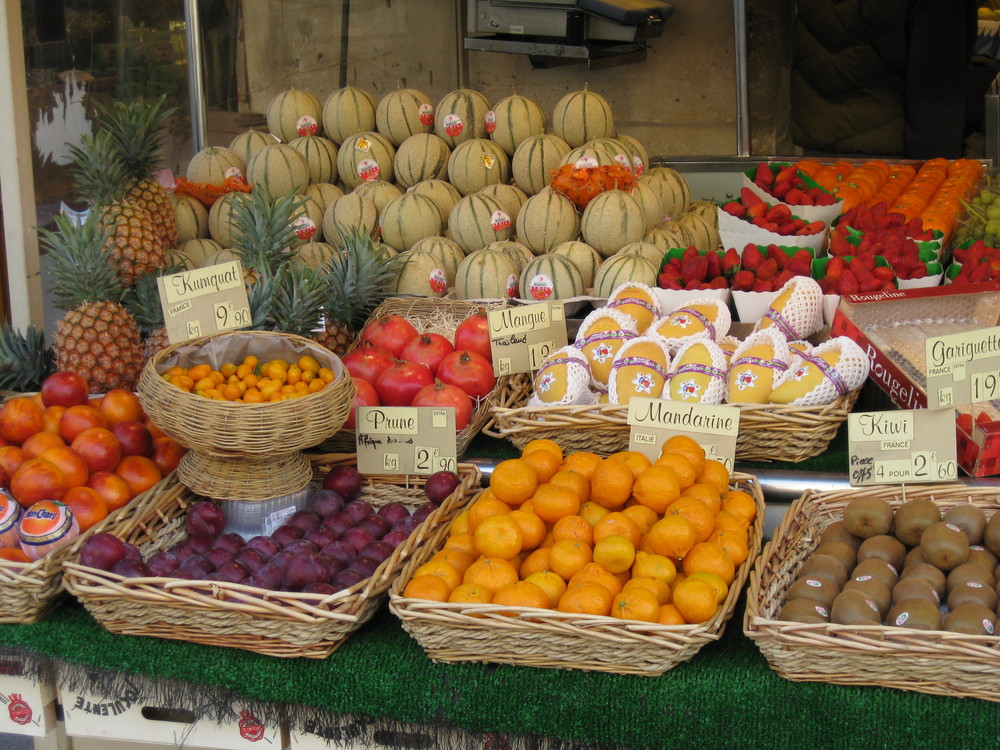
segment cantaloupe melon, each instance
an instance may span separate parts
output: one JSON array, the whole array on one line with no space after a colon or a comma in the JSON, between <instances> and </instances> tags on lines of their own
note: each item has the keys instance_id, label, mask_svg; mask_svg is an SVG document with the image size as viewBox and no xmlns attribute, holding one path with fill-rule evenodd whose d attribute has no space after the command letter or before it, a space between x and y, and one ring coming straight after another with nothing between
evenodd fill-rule
<instances>
[{"instance_id":1,"label":"cantaloupe melon","mask_svg":"<svg viewBox=\"0 0 1000 750\"><path fill-rule=\"evenodd\" d=\"M458 268L465 256L460 246L452 240L438 236L422 238L411 247L410 252L426 252L436 256L446 275L449 287L454 285L455 278Z\"/></svg>"},{"instance_id":2,"label":"cantaloupe melon","mask_svg":"<svg viewBox=\"0 0 1000 750\"><path fill-rule=\"evenodd\" d=\"M246 164L255 153L265 146L276 143L275 137L269 133L251 128L233 138L229 145L229 150L233 152Z\"/></svg>"},{"instance_id":3,"label":"cantaloupe melon","mask_svg":"<svg viewBox=\"0 0 1000 750\"><path fill-rule=\"evenodd\" d=\"M687 228L674 222L667 222L667 224L649 231L643 238L643 242L655 245L665 252L673 248L685 248L693 243L693 237Z\"/></svg>"},{"instance_id":4,"label":"cantaloupe melon","mask_svg":"<svg viewBox=\"0 0 1000 750\"><path fill-rule=\"evenodd\" d=\"M612 256L621 246L641 240L645 232L645 220L640 206L632 196L622 190L612 189L595 196L584 209L580 224L582 238L604 257Z\"/></svg>"},{"instance_id":5,"label":"cantaloupe melon","mask_svg":"<svg viewBox=\"0 0 1000 750\"><path fill-rule=\"evenodd\" d=\"M208 228L210 237L224 248L233 247L234 239L232 232L232 221L231 216L233 204L238 201L247 201L248 203L252 200L249 194L241 192L231 192L225 194L214 202L209 212Z\"/></svg>"},{"instance_id":6,"label":"cantaloupe melon","mask_svg":"<svg viewBox=\"0 0 1000 750\"><path fill-rule=\"evenodd\" d=\"M313 135L296 138L290 141L288 145L297 150L303 157L307 165L310 183L334 183L338 180L337 161L338 149L333 142L320 136Z\"/></svg>"},{"instance_id":7,"label":"cantaloupe melon","mask_svg":"<svg viewBox=\"0 0 1000 750\"><path fill-rule=\"evenodd\" d=\"M386 94L378 102L375 115L377 131L388 138L393 145L398 147L408 137L420 133L432 133L434 128L433 106L429 97L421 91L401 88Z\"/></svg>"},{"instance_id":8,"label":"cantaloupe melon","mask_svg":"<svg viewBox=\"0 0 1000 750\"><path fill-rule=\"evenodd\" d=\"M171 194L170 198L173 206L177 229L177 244L180 245L192 239L208 238L208 210L201 201L191 196L182 194Z\"/></svg>"},{"instance_id":9,"label":"cantaloupe melon","mask_svg":"<svg viewBox=\"0 0 1000 750\"><path fill-rule=\"evenodd\" d=\"M395 185L380 179L363 182L357 185L351 192L370 198L375 204L377 210L381 213L384 207L387 203L403 194L403 191Z\"/></svg>"},{"instance_id":10,"label":"cantaloupe melon","mask_svg":"<svg viewBox=\"0 0 1000 750\"><path fill-rule=\"evenodd\" d=\"M604 260L597 272L594 281L594 293L596 297L607 298L620 285L627 282L637 282L650 287L656 287L656 278L658 269L651 263L641 256L632 254L613 256Z\"/></svg>"},{"instance_id":11,"label":"cantaloupe melon","mask_svg":"<svg viewBox=\"0 0 1000 750\"><path fill-rule=\"evenodd\" d=\"M247 181L253 188L264 187L272 198L303 191L309 183L309 170L303 157L297 150L286 144L274 144L263 148L254 155L247 167Z\"/></svg>"},{"instance_id":12,"label":"cantaloupe melon","mask_svg":"<svg viewBox=\"0 0 1000 750\"><path fill-rule=\"evenodd\" d=\"M452 210L462 197L460 193L447 181L438 179L422 180L413 186L409 190L425 195L433 200L440 210L443 217L449 217Z\"/></svg>"},{"instance_id":13,"label":"cantaloupe melon","mask_svg":"<svg viewBox=\"0 0 1000 750\"><path fill-rule=\"evenodd\" d=\"M528 247L521 243L511 240L506 241L494 242L487 245L486 248L491 249L498 250L506 254L512 261L519 274L523 269L535 256Z\"/></svg>"},{"instance_id":14,"label":"cantaloupe melon","mask_svg":"<svg viewBox=\"0 0 1000 750\"><path fill-rule=\"evenodd\" d=\"M677 220L678 224L688 229L692 236L692 243L699 251L718 250L721 242L718 230L697 212L685 211Z\"/></svg>"},{"instance_id":15,"label":"cantaloupe melon","mask_svg":"<svg viewBox=\"0 0 1000 750\"><path fill-rule=\"evenodd\" d=\"M323 111L318 99L310 93L293 87L277 95L270 102L267 113L268 130L286 143L300 136L316 134L322 128Z\"/></svg>"},{"instance_id":16,"label":"cantaloupe melon","mask_svg":"<svg viewBox=\"0 0 1000 750\"><path fill-rule=\"evenodd\" d=\"M520 298L539 302L566 299L582 295L585 289L582 276L576 266L565 256L548 253L536 257L524 267L519 277Z\"/></svg>"},{"instance_id":17,"label":"cantaloupe melon","mask_svg":"<svg viewBox=\"0 0 1000 750\"><path fill-rule=\"evenodd\" d=\"M662 265L663 258L665 254L665 250L657 245L647 242L641 241L639 242L629 243L618 250L616 255L638 255L644 258L652 264L659 270Z\"/></svg>"},{"instance_id":18,"label":"cantaloupe melon","mask_svg":"<svg viewBox=\"0 0 1000 750\"><path fill-rule=\"evenodd\" d=\"M456 275L455 286L455 294L458 299L509 299L517 297L519 277L512 262L503 252L483 248L467 255L460 265Z\"/></svg>"},{"instance_id":19,"label":"cantaloupe melon","mask_svg":"<svg viewBox=\"0 0 1000 750\"><path fill-rule=\"evenodd\" d=\"M578 238L580 230L580 217L573 202L550 187L546 187L526 200L519 213L516 227L518 240L529 247L537 255L548 252L557 245Z\"/></svg>"},{"instance_id":20,"label":"cantaloupe melon","mask_svg":"<svg viewBox=\"0 0 1000 750\"><path fill-rule=\"evenodd\" d=\"M658 166L647 170L640 179L648 183L659 192L665 220L675 219L685 211L690 200L690 187L682 174L670 168L663 166Z\"/></svg>"},{"instance_id":21,"label":"cantaloupe melon","mask_svg":"<svg viewBox=\"0 0 1000 750\"><path fill-rule=\"evenodd\" d=\"M507 184L493 184L483 188L479 192L493 197L499 200L504 209L515 224L522 205L527 199L527 195L516 186Z\"/></svg>"},{"instance_id":22,"label":"cantaloupe melon","mask_svg":"<svg viewBox=\"0 0 1000 750\"><path fill-rule=\"evenodd\" d=\"M581 146L585 143L596 138L613 137L615 133L614 117L610 104L603 96L586 88L582 90L568 93L557 102L553 111L552 126L554 132L573 148Z\"/></svg>"},{"instance_id":23,"label":"cantaloupe melon","mask_svg":"<svg viewBox=\"0 0 1000 750\"><path fill-rule=\"evenodd\" d=\"M545 133L546 116L538 103L533 100L515 93L498 101L486 116L486 129L489 137L501 147L508 156L512 156L520 143L529 137Z\"/></svg>"},{"instance_id":24,"label":"cantaloupe melon","mask_svg":"<svg viewBox=\"0 0 1000 750\"><path fill-rule=\"evenodd\" d=\"M322 227L325 241L337 247L343 247L341 232L356 227L360 227L373 235L377 227L378 213L374 203L370 198L354 194L346 194L331 203L327 208L323 218Z\"/></svg>"},{"instance_id":25,"label":"cantaloupe melon","mask_svg":"<svg viewBox=\"0 0 1000 750\"><path fill-rule=\"evenodd\" d=\"M442 297L448 292L448 281L446 272L436 255L427 251L411 251L400 254L402 261L395 281L391 288L393 293L431 297Z\"/></svg>"},{"instance_id":26,"label":"cantaloupe melon","mask_svg":"<svg viewBox=\"0 0 1000 750\"><path fill-rule=\"evenodd\" d=\"M439 236L443 228L443 222L439 209L429 197L408 191L389 201L379 213L379 222L382 232L382 241L399 251L408 250L418 241L427 237Z\"/></svg>"},{"instance_id":27,"label":"cantaloupe melon","mask_svg":"<svg viewBox=\"0 0 1000 750\"><path fill-rule=\"evenodd\" d=\"M206 259L224 249L222 245L211 239L198 238L189 240L180 245L170 253L169 259L171 263L181 263L189 270L205 266Z\"/></svg>"},{"instance_id":28,"label":"cantaloupe melon","mask_svg":"<svg viewBox=\"0 0 1000 750\"><path fill-rule=\"evenodd\" d=\"M637 202L642 210L647 231L659 226L662 220L663 212L659 193L647 183L642 181L637 181L635 185L628 191Z\"/></svg>"},{"instance_id":29,"label":"cantaloupe melon","mask_svg":"<svg viewBox=\"0 0 1000 750\"><path fill-rule=\"evenodd\" d=\"M623 144L612 138L596 138L569 152L562 163L572 165L576 168L583 168L601 166L619 166L627 169L631 172L633 168L631 158Z\"/></svg>"},{"instance_id":30,"label":"cantaloupe melon","mask_svg":"<svg viewBox=\"0 0 1000 750\"><path fill-rule=\"evenodd\" d=\"M438 103L435 109L435 134L440 137L452 148L465 141L474 138L484 138L486 134L486 126L485 115L490 108L488 99L480 92L469 89L457 89L445 95Z\"/></svg>"},{"instance_id":31,"label":"cantaloupe melon","mask_svg":"<svg viewBox=\"0 0 1000 750\"><path fill-rule=\"evenodd\" d=\"M452 239L468 254L486 247L489 243L510 239L513 227L509 217L498 200L489 196L480 194L473 194L460 199L449 214L448 227Z\"/></svg>"},{"instance_id":32,"label":"cantaloupe melon","mask_svg":"<svg viewBox=\"0 0 1000 750\"><path fill-rule=\"evenodd\" d=\"M571 149L563 139L555 135L543 134L529 137L519 144L512 159L511 170L514 184L530 196L536 194L551 183L551 172L560 166Z\"/></svg>"},{"instance_id":33,"label":"cantaloupe melon","mask_svg":"<svg viewBox=\"0 0 1000 750\"><path fill-rule=\"evenodd\" d=\"M633 168L633 172L636 176L640 176L645 173L649 166L649 158L648 153L644 146L636 139L627 135L623 135L619 133L616 138L626 149L631 158Z\"/></svg>"},{"instance_id":34,"label":"cantaloupe melon","mask_svg":"<svg viewBox=\"0 0 1000 750\"><path fill-rule=\"evenodd\" d=\"M295 251L295 256L312 269L317 270L323 266L337 250L333 245L325 242L313 241L299 246Z\"/></svg>"},{"instance_id":35,"label":"cantaloupe melon","mask_svg":"<svg viewBox=\"0 0 1000 750\"><path fill-rule=\"evenodd\" d=\"M688 203L687 211L697 214L710 223L713 227L718 228L718 205L712 201L708 200L695 200Z\"/></svg>"},{"instance_id":36,"label":"cantaloupe melon","mask_svg":"<svg viewBox=\"0 0 1000 750\"><path fill-rule=\"evenodd\" d=\"M373 96L365 90L352 86L347 86L332 92L323 105L323 129L329 139L339 146L349 137L357 133L371 131L376 128L376 104Z\"/></svg>"},{"instance_id":37,"label":"cantaloupe melon","mask_svg":"<svg viewBox=\"0 0 1000 750\"><path fill-rule=\"evenodd\" d=\"M592 246L580 241L569 241L561 243L550 250L550 254L560 255L573 262L580 272L583 283L584 289L592 288L594 278L601 261L601 256Z\"/></svg>"},{"instance_id":38,"label":"cantaloupe melon","mask_svg":"<svg viewBox=\"0 0 1000 750\"><path fill-rule=\"evenodd\" d=\"M206 267L236 261L241 261L240 255L230 248L224 248L206 256L200 267ZM244 275L246 276L247 272L244 268Z\"/></svg>"},{"instance_id":39,"label":"cantaloupe melon","mask_svg":"<svg viewBox=\"0 0 1000 750\"><path fill-rule=\"evenodd\" d=\"M344 140L339 150L337 166L340 178L347 188L352 189L362 182L378 179L393 182L393 162L395 155L395 149L387 138L375 132L368 131L351 135Z\"/></svg>"},{"instance_id":40,"label":"cantaloupe melon","mask_svg":"<svg viewBox=\"0 0 1000 750\"><path fill-rule=\"evenodd\" d=\"M316 201L323 214L332 201L340 197L344 194L342 190L334 184L326 183L315 183L309 185L303 194Z\"/></svg>"},{"instance_id":41,"label":"cantaloupe melon","mask_svg":"<svg viewBox=\"0 0 1000 750\"><path fill-rule=\"evenodd\" d=\"M424 180L447 178L448 162L451 152L447 144L439 137L431 133L418 133L407 138L399 145L394 162L394 170L397 181L406 189Z\"/></svg>"},{"instance_id":42,"label":"cantaloupe melon","mask_svg":"<svg viewBox=\"0 0 1000 750\"><path fill-rule=\"evenodd\" d=\"M217 147L205 147L192 157L188 165L186 179L191 182L219 185L229 176L245 176L246 166L243 160L235 153L227 148Z\"/></svg>"},{"instance_id":43,"label":"cantaloupe melon","mask_svg":"<svg viewBox=\"0 0 1000 750\"><path fill-rule=\"evenodd\" d=\"M488 139L469 139L459 144L452 152L448 161L448 180L463 196L477 192L488 185L503 183L509 179L509 165L507 156L499 145Z\"/></svg>"},{"instance_id":44,"label":"cantaloupe melon","mask_svg":"<svg viewBox=\"0 0 1000 750\"><path fill-rule=\"evenodd\" d=\"M322 225L324 213L318 201L303 194L295 195L296 200L302 202L293 214L292 224L297 240L296 246L310 242L318 242L323 240Z\"/></svg>"}]
</instances>

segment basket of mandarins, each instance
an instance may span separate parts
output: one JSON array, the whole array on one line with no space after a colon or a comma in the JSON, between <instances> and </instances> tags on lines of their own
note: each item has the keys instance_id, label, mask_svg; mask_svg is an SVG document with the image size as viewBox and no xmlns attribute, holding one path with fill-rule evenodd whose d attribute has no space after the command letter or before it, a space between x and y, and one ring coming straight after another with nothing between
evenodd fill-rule
<instances>
[{"instance_id":1,"label":"basket of mandarins","mask_svg":"<svg viewBox=\"0 0 1000 750\"><path fill-rule=\"evenodd\" d=\"M693 657L702 646L721 637L761 542L764 505L760 485L752 475L730 474L722 463L707 459L695 441L680 436L667 445L655 465L640 453L626 452L603 459L591 452L566 454L549 440L530 442L521 457L502 462L492 472L490 484L454 522L429 561L408 563L390 590L390 608L433 660L445 662L475 661L656 676Z\"/></svg>"},{"instance_id":2,"label":"basket of mandarins","mask_svg":"<svg viewBox=\"0 0 1000 750\"><path fill-rule=\"evenodd\" d=\"M868 487L822 492L808 491L793 502L750 574L743 628L779 675L793 681L816 681L853 685L875 685L917 692L1000 701L1000 638L996 635L997 600L995 571L1000 547L1000 507L995 488L951 484Z\"/></svg>"},{"instance_id":3,"label":"basket of mandarins","mask_svg":"<svg viewBox=\"0 0 1000 750\"><path fill-rule=\"evenodd\" d=\"M315 474L308 508L289 517L277 528L248 540L224 531L226 520L220 507L176 481L166 482L131 510L126 522L109 529L112 536L81 550L64 563L66 587L105 628L114 633L165 638L242 649L282 658L326 658L379 609L391 582L408 561L425 562L442 541L451 523L480 486L480 473L472 464L460 464L450 484L436 486L436 495L425 477L361 476L353 469L354 454L314 455ZM123 561L124 568L107 569L121 543L133 545L143 562ZM328 492L324 485L337 486L342 492ZM337 474L336 483L327 481L331 473Z\"/></svg>"}]
</instances>

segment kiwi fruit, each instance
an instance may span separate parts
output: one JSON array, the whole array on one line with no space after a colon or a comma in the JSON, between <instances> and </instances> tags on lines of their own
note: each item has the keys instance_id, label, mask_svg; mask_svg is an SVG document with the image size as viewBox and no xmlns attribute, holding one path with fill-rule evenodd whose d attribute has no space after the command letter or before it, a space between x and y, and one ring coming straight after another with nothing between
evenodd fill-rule
<instances>
[{"instance_id":1,"label":"kiwi fruit","mask_svg":"<svg viewBox=\"0 0 1000 750\"><path fill-rule=\"evenodd\" d=\"M952 610L967 602L977 602L992 609L996 608L998 601L998 596L994 588L973 581L955 587L948 595L947 602L948 609Z\"/></svg>"},{"instance_id":2,"label":"kiwi fruit","mask_svg":"<svg viewBox=\"0 0 1000 750\"><path fill-rule=\"evenodd\" d=\"M947 590L945 574L939 569L928 563L921 563L904 568L904 569L899 579L920 578L928 581L936 592L939 599L943 599Z\"/></svg>"},{"instance_id":3,"label":"kiwi fruit","mask_svg":"<svg viewBox=\"0 0 1000 750\"><path fill-rule=\"evenodd\" d=\"M843 590L859 590L870 599L875 602L878 608L880 617L884 617L887 613L892 603L892 595L890 589L882 582L874 577L863 576L860 578L854 578L846 583Z\"/></svg>"},{"instance_id":4,"label":"kiwi fruit","mask_svg":"<svg viewBox=\"0 0 1000 750\"><path fill-rule=\"evenodd\" d=\"M830 613L830 622L846 625L876 625L881 624L881 618L877 604L864 593L857 589L849 589L841 592L833 602Z\"/></svg>"},{"instance_id":5,"label":"kiwi fruit","mask_svg":"<svg viewBox=\"0 0 1000 750\"><path fill-rule=\"evenodd\" d=\"M912 577L905 579L901 579L892 590L892 603L897 604L903 601L920 598L933 601L938 606L940 602L940 597L930 582L925 579L916 577Z\"/></svg>"},{"instance_id":6,"label":"kiwi fruit","mask_svg":"<svg viewBox=\"0 0 1000 750\"><path fill-rule=\"evenodd\" d=\"M946 572L966 562L970 552L968 539L964 532L957 526L941 521L932 524L925 529L921 537L921 546L924 558L931 564Z\"/></svg>"},{"instance_id":7,"label":"kiwi fruit","mask_svg":"<svg viewBox=\"0 0 1000 750\"><path fill-rule=\"evenodd\" d=\"M878 535L887 534L892 527L893 519L893 510L888 502L880 498L869 496L860 496L849 501L843 510L843 517L845 528L851 533L863 539Z\"/></svg>"},{"instance_id":8,"label":"kiwi fruit","mask_svg":"<svg viewBox=\"0 0 1000 750\"><path fill-rule=\"evenodd\" d=\"M857 559L859 563L872 558L882 559L889 563L897 570L901 570L906 556L906 548L902 542L890 535L878 535L867 538L863 541L858 550Z\"/></svg>"},{"instance_id":9,"label":"kiwi fruit","mask_svg":"<svg viewBox=\"0 0 1000 750\"><path fill-rule=\"evenodd\" d=\"M932 600L921 598L902 601L893 605L887 618L887 625L892 626L923 630L939 630L941 626L941 615L938 604Z\"/></svg>"},{"instance_id":10,"label":"kiwi fruit","mask_svg":"<svg viewBox=\"0 0 1000 750\"><path fill-rule=\"evenodd\" d=\"M805 623L822 623L829 622L829 609L812 599L789 599L776 616L778 620Z\"/></svg>"},{"instance_id":11,"label":"kiwi fruit","mask_svg":"<svg viewBox=\"0 0 1000 750\"><path fill-rule=\"evenodd\" d=\"M834 583L841 588L848 579L848 571L839 559L830 555L812 553L799 568L798 577L804 577L808 576L826 578Z\"/></svg>"},{"instance_id":12,"label":"kiwi fruit","mask_svg":"<svg viewBox=\"0 0 1000 750\"><path fill-rule=\"evenodd\" d=\"M848 543L843 541L833 540L835 541L822 542L816 549L813 554L823 554L830 555L838 559L847 571L852 570L856 563L856 549Z\"/></svg>"},{"instance_id":13,"label":"kiwi fruit","mask_svg":"<svg viewBox=\"0 0 1000 750\"><path fill-rule=\"evenodd\" d=\"M970 545L978 545L982 542L985 531L987 520L983 510L971 504L966 503L954 506L945 512L941 520L959 527L967 535Z\"/></svg>"},{"instance_id":14,"label":"kiwi fruit","mask_svg":"<svg viewBox=\"0 0 1000 750\"><path fill-rule=\"evenodd\" d=\"M820 542L835 541L843 541L851 544L857 550L862 540L847 530L844 520L838 520L828 525L823 531L820 537Z\"/></svg>"},{"instance_id":15,"label":"kiwi fruit","mask_svg":"<svg viewBox=\"0 0 1000 750\"><path fill-rule=\"evenodd\" d=\"M980 545L972 545L970 548L970 555L968 560L968 564L976 564L982 566L993 573L994 579L996 578L995 570L998 563L997 557L987 549Z\"/></svg>"},{"instance_id":16,"label":"kiwi fruit","mask_svg":"<svg viewBox=\"0 0 1000 750\"><path fill-rule=\"evenodd\" d=\"M961 605L948 613L943 622L942 628L947 631L976 635L994 635L995 631L996 617L995 613L983 605L973 602L969 602Z\"/></svg>"},{"instance_id":17,"label":"kiwi fruit","mask_svg":"<svg viewBox=\"0 0 1000 750\"><path fill-rule=\"evenodd\" d=\"M976 582L984 586L993 587L996 583L992 571L984 568L974 563L968 562L958 566L948 573L947 578L947 589L949 592L958 586L970 582Z\"/></svg>"},{"instance_id":18,"label":"kiwi fruit","mask_svg":"<svg viewBox=\"0 0 1000 750\"><path fill-rule=\"evenodd\" d=\"M919 545L909 550L904 561L903 567L905 568L913 565L927 562L923 556L923 551Z\"/></svg>"},{"instance_id":19,"label":"kiwi fruit","mask_svg":"<svg viewBox=\"0 0 1000 750\"><path fill-rule=\"evenodd\" d=\"M994 554L1000 556L1000 513L994 512L988 521L984 533L983 543L986 548Z\"/></svg>"},{"instance_id":20,"label":"kiwi fruit","mask_svg":"<svg viewBox=\"0 0 1000 750\"><path fill-rule=\"evenodd\" d=\"M934 501L928 498L919 498L906 501L897 508L894 519L893 536L908 547L914 547L919 544L921 535L926 527L933 523L941 520L941 515L937 505Z\"/></svg>"},{"instance_id":21,"label":"kiwi fruit","mask_svg":"<svg viewBox=\"0 0 1000 750\"><path fill-rule=\"evenodd\" d=\"M859 563L852 571L851 578L859 578L865 576L870 576L879 580L891 589L896 583L899 578L899 576L895 569L886 561L877 558L873 558Z\"/></svg>"},{"instance_id":22,"label":"kiwi fruit","mask_svg":"<svg viewBox=\"0 0 1000 750\"><path fill-rule=\"evenodd\" d=\"M789 586L787 593L788 599L811 599L827 607L831 605L833 600L840 591L840 587L833 582L825 578L808 576L800 577Z\"/></svg>"}]
</instances>

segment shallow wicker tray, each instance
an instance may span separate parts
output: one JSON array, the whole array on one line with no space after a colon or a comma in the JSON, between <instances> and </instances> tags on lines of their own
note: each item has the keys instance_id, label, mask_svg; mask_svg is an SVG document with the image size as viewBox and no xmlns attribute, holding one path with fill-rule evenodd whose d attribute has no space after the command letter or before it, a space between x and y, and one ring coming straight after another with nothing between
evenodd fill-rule
<instances>
[{"instance_id":1,"label":"shallow wicker tray","mask_svg":"<svg viewBox=\"0 0 1000 750\"><path fill-rule=\"evenodd\" d=\"M402 622L404 629L415 638L432 660L442 662L491 662L548 668L576 669L648 676L657 676L690 659L705 645L720 638L733 611L761 543L764 512L762 489L755 477L738 473L733 476L735 486L750 493L757 504L757 517L749 535L749 557L739 568L724 603L710 621L694 625L671 626L632 621L603 616L564 613L556 610L481 604L447 603L403 597L402 592L416 569L415 560L408 563L390 590L390 609Z\"/></svg>"},{"instance_id":2,"label":"shallow wicker tray","mask_svg":"<svg viewBox=\"0 0 1000 750\"><path fill-rule=\"evenodd\" d=\"M312 340L289 334L259 331L240 331L216 334L169 346L149 359L139 378L136 391L146 412L157 426L187 448L223 458L273 456L302 450L317 445L338 430L346 419L354 396L353 382L336 355ZM211 360L224 347L229 347L240 359L247 354L254 354L264 361L270 358L309 355L334 371L336 379L320 391L299 398L259 404L212 400L187 392L170 384L159 375L173 364L190 365ZM227 359L220 355L219 366Z\"/></svg>"},{"instance_id":3,"label":"shallow wicker tray","mask_svg":"<svg viewBox=\"0 0 1000 750\"><path fill-rule=\"evenodd\" d=\"M369 317L369 321L391 314L399 315L409 320L420 333L437 333L451 340L459 324L467 318L480 310L490 310L502 308L508 304L501 300L487 300L474 302L441 298L405 297L390 297L383 301ZM472 440L490 420L492 408L498 404L509 376L500 376L492 391L476 405L469 424L457 433L457 455L461 457ZM321 445L324 450L336 452L356 452L356 433L352 430L340 430ZM351 349L358 345L356 340Z\"/></svg>"},{"instance_id":4,"label":"shallow wicker tray","mask_svg":"<svg viewBox=\"0 0 1000 750\"><path fill-rule=\"evenodd\" d=\"M819 536L827 525L841 518L845 505L859 495L884 497L895 509L905 500L901 486L822 492L807 492L793 503L751 572L743 627L747 636L754 640L774 670L791 681L816 681L854 685L876 685L919 692L1000 701L1000 638L876 625L802 624L775 619L803 562L819 543ZM961 503L972 503L990 514L1000 508L1000 498L995 488L948 484L905 487L905 499L924 497L933 499L943 510Z\"/></svg>"},{"instance_id":5,"label":"shallow wicker tray","mask_svg":"<svg viewBox=\"0 0 1000 750\"><path fill-rule=\"evenodd\" d=\"M520 449L531 440L545 438L556 441L565 451L586 450L606 456L629 448L628 405L610 404L533 407L525 406L532 389L531 375L520 372L509 379L492 410L492 418L482 431L488 435L509 440ZM825 406L797 406L740 404L740 422L735 458L739 460L799 462L823 453L849 415L861 391L855 390Z\"/></svg>"},{"instance_id":6,"label":"shallow wicker tray","mask_svg":"<svg viewBox=\"0 0 1000 750\"><path fill-rule=\"evenodd\" d=\"M0 560L0 623L26 624L36 622L46 615L57 603L59 596L64 591L63 561L78 558L80 546L93 534L106 531L114 533L131 517L135 507L143 503L144 499L157 492L163 487L175 482L174 473L164 478L156 485L84 532L69 544L52 552L39 560L29 563L22 563Z\"/></svg>"},{"instance_id":7,"label":"shallow wicker tray","mask_svg":"<svg viewBox=\"0 0 1000 750\"><path fill-rule=\"evenodd\" d=\"M115 633L166 638L243 649L278 657L326 658L376 612L393 580L407 562L423 563L444 540L449 524L479 488L481 475L471 464L459 464L462 483L376 570L372 576L351 588L332 595L274 592L239 584L169 578L126 578L78 564L78 556L64 563L66 588L78 598L104 628ZM136 545L145 557L185 539L184 518L187 508L202 498L174 480L150 494L132 515L128 523L113 530L117 536ZM395 501L414 508L425 502L423 477L372 477L367 477L360 496L377 507ZM335 464L354 461L354 455L336 454L313 457L317 480Z\"/></svg>"}]
</instances>

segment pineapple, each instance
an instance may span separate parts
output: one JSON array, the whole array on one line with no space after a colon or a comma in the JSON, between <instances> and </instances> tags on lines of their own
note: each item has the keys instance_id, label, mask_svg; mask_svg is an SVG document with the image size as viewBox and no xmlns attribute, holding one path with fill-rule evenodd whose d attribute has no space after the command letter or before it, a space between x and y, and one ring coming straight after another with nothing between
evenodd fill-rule
<instances>
[{"instance_id":1,"label":"pineapple","mask_svg":"<svg viewBox=\"0 0 1000 750\"><path fill-rule=\"evenodd\" d=\"M251 279L262 273L276 274L281 266L294 257L290 249L296 239L292 223L296 209L301 207L303 200L291 194L283 196L272 202L264 188L259 187L250 193L250 200L234 201L231 217L234 245L233 250L239 258L245 272Z\"/></svg>"},{"instance_id":2,"label":"pineapple","mask_svg":"<svg viewBox=\"0 0 1000 750\"><path fill-rule=\"evenodd\" d=\"M174 209L168 193L151 175L160 167L159 152L162 144L166 121L174 113L173 109L163 110L164 95L150 104L140 101L130 104L118 102L101 112L101 125L110 132L125 165L126 173L131 181L124 195L125 199L133 201L150 213L154 227L165 248L174 248L177 243L177 229Z\"/></svg>"},{"instance_id":3,"label":"pineapple","mask_svg":"<svg viewBox=\"0 0 1000 750\"><path fill-rule=\"evenodd\" d=\"M345 354L357 332L364 324L371 313L389 293L390 284L398 273L400 256L392 257L380 250L368 232L363 227L351 227L341 233L342 250L333 254L320 270L328 285L328 297L324 312L324 329L313 338L339 356Z\"/></svg>"},{"instance_id":4,"label":"pineapple","mask_svg":"<svg viewBox=\"0 0 1000 750\"><path fill-rule=\"evenodd\" d=\"M167 264L165 247L153 227L153 221L149 212L124 196L130 181L109 131L102 130L92 137L84 137L82 147L69 146L71 153L76 163L74 174L79 190L88 198L102 225L111 228L107 248L116 265L123 285L129 287L133 285L136 277L146 273L163 270Z\"/></svg>"},{"instance_id":5,"label":"pineapple","mask_svg":"<svg viewBox=\"0 0 1000 750\"><path fill-rule=\"evenodd\" d=\"M79 226L63 215L56 215L57 232L39 228L39 233L48 250L53 287L50 291L56 306L68 312L57 323L53 344L56 369L76 371L90 384L91 393L100 393L116 388L133 388L144 362L142 338L138 325L121 303L125 290L115 264L105 248L113 228L93 215Z\"/></svg>"},{"instance_id":6,"label":"pineapple","mask_svg":"<svg viewBox=\"0 0 1000 750\"><path fill-rule=\"evenodd\" d=\"M274 330L293 334L304 337L310 337L321 325L324 305L328 296L328 286L325 278L315 272L305 263L297 259L282 266L276 277L276 287L271 306L270 315L274 323Z\"/></svg>"},{"instance_id":7,"label":"pineapple","mask_svg":"<svg viewBox=\"0 0 1000 750\"><path fill-rule=\"evenodd\" d=\"M170 344L166 331L158 289L157 278L161 275L168 275L185 270L184 264L175 263L164 270L163 274L151 273L138 277L125 299L125 307L134 318L144 338L144 359L148 359Z\"/></svg>"},{"instance_id":8,"label":"pineapple","mask_svg":"<svg viewBox=\"0 0 1000 750\"><path fill-rule=\"evenodd\" d=\"M0 328L0 391L26 392L39 390L42 382L52 371L52 352L45 344L43 332L31 325L22 333L6 324Z\"/></svg>"}]
</instances>

